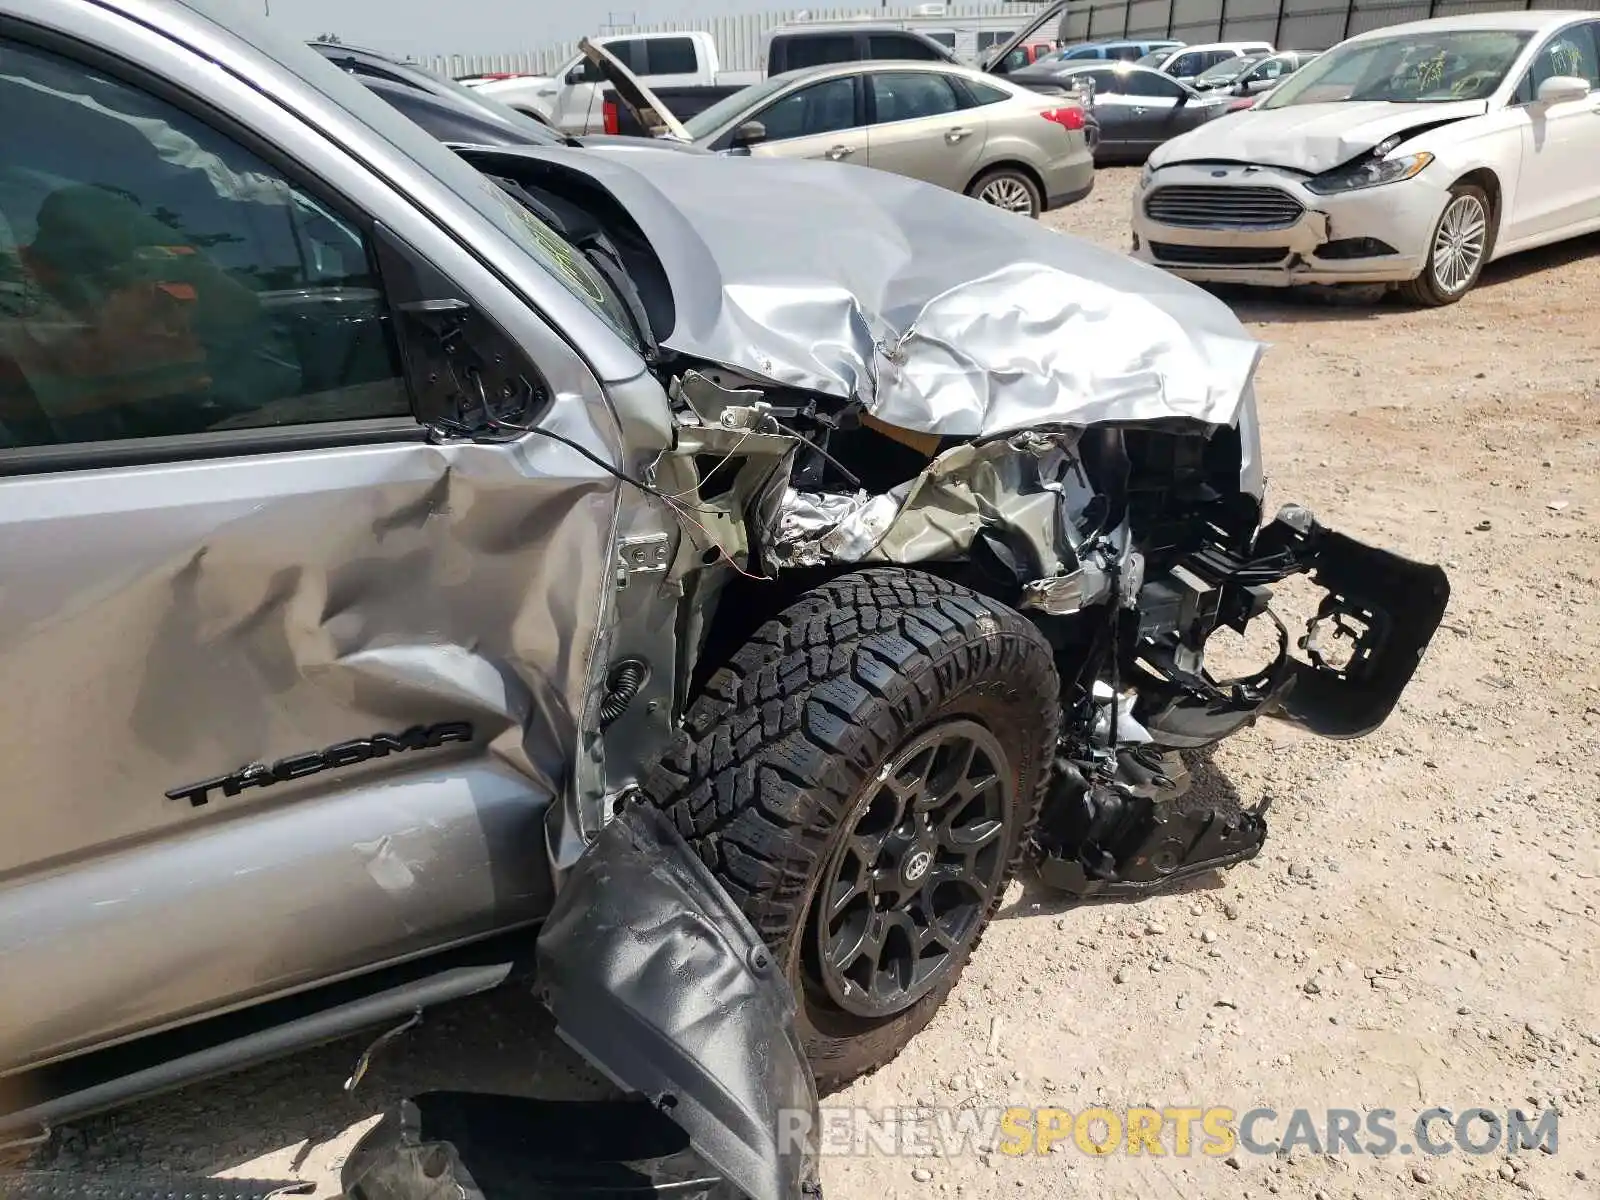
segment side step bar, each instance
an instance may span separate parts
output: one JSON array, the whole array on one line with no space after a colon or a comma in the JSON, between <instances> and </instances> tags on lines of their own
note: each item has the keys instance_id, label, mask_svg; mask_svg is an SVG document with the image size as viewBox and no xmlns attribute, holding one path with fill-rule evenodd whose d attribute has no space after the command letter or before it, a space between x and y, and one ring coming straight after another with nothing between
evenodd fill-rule
<instances>
[{"instance_id":1,"label":"side step bar","mask_svg":"<svg viewBox=\"0 0 1600 1200\"><path fill-rule=\"evenodd\" d=\"M263 1004L87 1055L1 1078L6 1096L21 1105L0 1115L0 1135L34 1132L209 1078L268 1062L288 1054L404 1019L429 1006L495 989L531 963L532 933L485 940L451 952Z\"/></svg>"}]
</instances>

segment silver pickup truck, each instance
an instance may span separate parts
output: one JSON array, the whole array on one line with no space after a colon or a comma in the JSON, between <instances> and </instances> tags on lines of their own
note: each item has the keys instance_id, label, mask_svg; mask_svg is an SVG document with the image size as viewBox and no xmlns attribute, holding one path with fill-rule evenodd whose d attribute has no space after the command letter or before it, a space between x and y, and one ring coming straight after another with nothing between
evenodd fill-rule
<instances>
[{"instance_id":1,"label":"silver pickup truck","mask_svg":"<svg viewBox=\"0 0 1600 1200\"><path fill-rule=\"evenodd\" d=\"M1273 715L1335 738L1365 734L1390 712L1439 622L1448 589L1443 573L1331 532L1294 506L1262 525L1263 472L1251 383L1260 349L1221 302L1163 273L957 195L876 171L610 147L446 148L306 46L176 0L0 0L0 1021L0 1131L22 1140L66 1119L339 1036L405 1024L416 1011L532 972L565 1037L685 1132L713 1174L747 1197L815 1193L815 1096L891 1059L933 1017L1019 868L1074 896L1141 893L1257 853L1265 816L1186 800L1180 756ZM1260 668L1230 677L1207 666L1207 640L1220 629L1273 631ZM1304 637L1278 619L1271 586L1301 574L1324 595Z\"/></svg>"}]
</instances>

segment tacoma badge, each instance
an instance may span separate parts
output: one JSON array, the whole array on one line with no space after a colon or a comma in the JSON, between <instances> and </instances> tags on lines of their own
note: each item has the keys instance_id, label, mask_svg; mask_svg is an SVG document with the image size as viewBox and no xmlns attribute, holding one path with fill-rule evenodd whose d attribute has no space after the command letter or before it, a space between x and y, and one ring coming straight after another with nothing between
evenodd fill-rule
<instances>
[{"instance_id":1,"label":"tacoma badge","mask_svg":"<svg viewBox=\"0 0 1600 1200\"><path fill-rule=\"evenodd\" d=\"M336 744L319 751L306 752L281 759L270 765L258 762L249 764L230 774L166 791L166 797L173 800L188 800L193 808L209 803L209 793L220 788L225 797L234 797L250 787L265 787L306 777L327 770L350 766L393 753L437 748L449 742L470 743L473 738L473 727L467 722L446 722L427 726L414 726L399 734L381 733Z\"/></svg>"}]
</instances>

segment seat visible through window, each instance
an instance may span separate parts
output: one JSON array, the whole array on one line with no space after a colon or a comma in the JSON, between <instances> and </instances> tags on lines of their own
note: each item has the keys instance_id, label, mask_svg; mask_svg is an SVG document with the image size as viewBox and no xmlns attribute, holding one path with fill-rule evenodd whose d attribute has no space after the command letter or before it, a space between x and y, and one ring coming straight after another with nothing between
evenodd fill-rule
<instances>
[{"instance_id":1,"label":"seat visible through window","mask_svg":"<svg viewBox=\"0 0 1600 1200\"><path fill-rule=\"evenodd\" d=\"M882 123L915 119L952 113L960 108L959 100L949 83L941 75L931 72L876 73L871 78L875 107L875 122Z\"/></svg>"},{"instance_id":2,"label":"seat visible through window","mask_svg":"<svg viewBox=\"0 0 1600 1200\"><path fill-rule=\"evenodd\" d=\"M752 118L764 124L768 141L773 141L840 131L855 127L855 83L852 77L825 80L794 92L776 101Z\"/></svg>"},{"instance_id":3,"label":"seat visible through window","mask_svg":"<svg viewBox=\"0 0 1600 1200\"><path fill-rule=\"evenodd\" d=\"M1569 76L1585 79L1592 90L1600 86L1600 57L1597 52L1594 23L1585 23L1564 31L1551 39L1536 56L1532 65L1532 83L1534 94L1545 80L1557 76Z\"/></svg>"}]
</instances>

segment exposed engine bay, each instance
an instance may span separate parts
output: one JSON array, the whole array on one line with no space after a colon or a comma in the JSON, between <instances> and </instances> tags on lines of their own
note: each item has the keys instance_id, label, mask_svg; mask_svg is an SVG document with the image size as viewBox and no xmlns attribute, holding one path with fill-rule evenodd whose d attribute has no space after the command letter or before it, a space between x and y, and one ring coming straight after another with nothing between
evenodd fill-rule
<instances>
[{"instance_id":1,"label":"exposed engine bay","mask_svg":"<svg viewBox=\"0 0 1600 1200\"><path fill-rule=\"evenodd\" d=\"M1123 425L1035 429L987 439L944 437L889 427L852 404L778 391L706 366L672 379L680 449L659 464L668 492L695 495L719 528L716 557L733 580L723 603L742 604L745 589L859 564L894 563L942 574L1029 614L1053 644L1064 689L1055 779L1038 834L1043 879L1071 895L1138 894L1253 857L1266 838L1265 803L1253 812L1184 804L1190 777L1179 753L1212 745L1264 715L1282 717L1329 737L1358 737L1377 727L1393 708L1442 614L1449 588L1442 571L1363 546L1320 526L1307 510L1291 505L1261 528L1257 498L1242 489L1239 428ZM1245 676L1225 677L1207 665L1207 644L1220 629L1242 634L1265 626L1277 648L1268 662ZM1325 592L1306 628L1293 631L1274 609L1272 586L1302 574ZM707 512L693 516L708 534Z\"/></svg>"},{"instance_id":2,"label":"exposed engine bay","mask_svg":"<svg viewBox=\"0 0 1600 1200\"><path fill-rule=\"evenodd\" d=\"M788 265L773 275L747 248L737 201L697 186L706 164L669 155L652 167L651 184L671 196L709 254L697 270L722 276L715 302L692 312L669 253L685 243L655 236L627 177L592 179L463 151L580 252L616 289L673 409L669 446L647 463L623 527L617 618L600 705L607 809L636 788L642 767L722 656L794 593L855 566L891 563L944 576L1027 614L1053 645L1063 689L1055 780L1036 835L1044 880L1074 896L1143 892L1254 856L1266 837L1265 813L1185 803L1190 778L1179 752L1202 750L1267 715L1332 738L1362 737L1388 717L1443 615L1449 588L1442 570L1351 541L1292 504L1262 525L1262 474L1252 381L1259 350L1220 302L1121 258L1050 235L1026 246L1036 261L1008 259L1016 224L958 210L974 234L961 248L976 261L949 268L960 282L941 291L890 244L951 199L919 190L875 245L891 245L880 265L860 249L815 268L825 282L801 289ZM1248 672L1232 675L1208 665L1208 646L1218 631L1267 636L1274 649ZM1317 609L1295 629L1275 610L1273 587L1300 575L1322 591ZM677 611L668 665L657 591L627 586L639 574L667 590ZM892 207L906 181L869 172L845 200L869 185ZM846 213L867 236L882 204ZM838 257L833 238L807 248L813 260ZM813 237L819 222L795 220L794 236Z\"/></svg>"}]
</instances>

